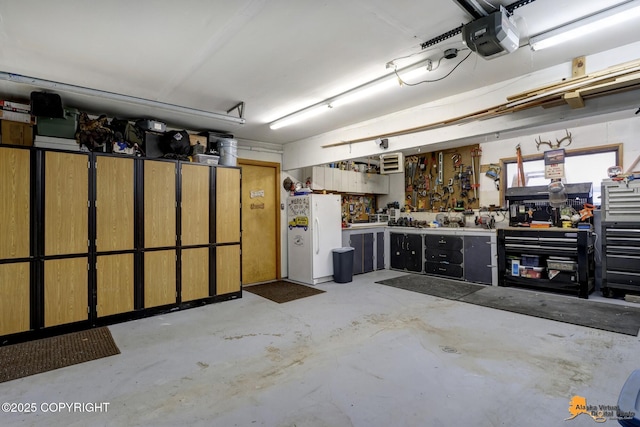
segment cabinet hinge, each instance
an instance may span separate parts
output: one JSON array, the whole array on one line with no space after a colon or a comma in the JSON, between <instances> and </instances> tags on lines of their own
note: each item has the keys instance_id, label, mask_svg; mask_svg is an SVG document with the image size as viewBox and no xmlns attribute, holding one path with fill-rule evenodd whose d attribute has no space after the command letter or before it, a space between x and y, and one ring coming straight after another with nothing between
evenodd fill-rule
<instances>
[{"instance_id":1,"label":"cabinet hinge","mask_svg":"<svg viewBox=\"0 0 640 427\"><path fill-rule=\"evenodd\" d=\"M91 307L87 306L87 313L90 314L90 308Z\"/></svg>"},{"instance_id":2,"label":"cabinet hinge","mask_svg":"<svg viewBox=\"0 0 640 427\"><path fill-rule=\"evenodd\" d=\"M89 160L87 163L88 169L92 168L91 167L91 163Z\"/></svg>"},{"instance_id":3,"label":"cabinet hinge","mask_svg":"<svg viewBox=\"0 0 640 427\"><path fill-rule=\"evenodd\" d=\"M91 202L89 199L87 202L87 207L90 208L91 206Z\"/></svg>"},{"instance_id":4,"label":"cabinet hinge","mask_svg":"<svg viewBox=\"0 0 640 427\"><path fill-rule=\"evenodd\" d=\"M90 244L90 239L88 239L88 245L87 245L89 248Z\"/></svg>"}]
</instances>

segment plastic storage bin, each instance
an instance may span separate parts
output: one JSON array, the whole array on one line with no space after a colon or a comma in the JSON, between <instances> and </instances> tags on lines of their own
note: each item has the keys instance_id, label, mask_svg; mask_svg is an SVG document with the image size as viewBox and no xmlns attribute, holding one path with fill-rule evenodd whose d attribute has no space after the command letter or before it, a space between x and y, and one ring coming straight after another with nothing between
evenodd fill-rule
<instances>
[{"instance_id":1,"label":"plastic storage bin","mask_svg":"<svg viewBox=\"0 0 640 427\"><path fill-rule=\"evenodd\" d=\"M77 109L64 108L64 118L52 118L40 117L38 118L36 127L38 135L55 137L59 138L74 139L78 124L78 117L79 113Z\"/></svg>"},{"instance_id":2,"label":"plastic storage bin","mask_svg":"<svg viewBox=\"0 0 640 427\"><path fill-rule=\"evenodd\" d=\"M355 249L351 247L344 247L342 248L337 248L332 250L333 258L333 266L334 272L333 274L334 282L339 283L345 283L352 282Z\"/></svg>"}]
</instances>

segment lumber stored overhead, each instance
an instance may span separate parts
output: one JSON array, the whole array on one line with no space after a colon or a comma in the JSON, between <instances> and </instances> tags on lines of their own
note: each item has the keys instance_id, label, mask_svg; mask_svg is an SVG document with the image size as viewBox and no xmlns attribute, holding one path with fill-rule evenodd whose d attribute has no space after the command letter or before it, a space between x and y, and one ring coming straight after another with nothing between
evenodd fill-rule
<instances>
[{"instance_id":1,"label":"lumber stored overhead","mask_svg":"<svg viewBox=\"0 0 640 427\"><path fill-rule=\"evenodd\" d=\"M598 72L567 79L507 97L507 102L467 114L424 125L376 135L324 145L323 148L327 148L374 140L380 138L387 138L411 134L438 128L454 124L460 124L472 121L489 119L537 107L550 108L568 104L571 108L581 108L585 106L585 101L594 98L640 89L640 60L635 60L605 69Z\"/></svg>"}]
</instances>

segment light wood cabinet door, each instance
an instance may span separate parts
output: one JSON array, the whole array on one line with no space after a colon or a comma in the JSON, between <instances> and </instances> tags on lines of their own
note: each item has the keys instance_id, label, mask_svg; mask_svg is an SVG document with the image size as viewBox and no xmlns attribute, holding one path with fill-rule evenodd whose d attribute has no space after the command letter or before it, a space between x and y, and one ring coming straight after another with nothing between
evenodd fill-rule
<instances>
[{"instance_id":1,"label":"light wood cabinet door","mask_svg":"<svg viewBox=\"0 0 640 427\"><path fill-rule=\"evenodd\" d=\"M57 152L45 152L44 210L44 255L80 254L88 252L88 155Z\"/></svg>"},{"instance_id":2,"label":"light wood cabinet door","mask_svg":"<svg viewBox=\"0 0 640 427\"><path fill-rule=\"evenodd\" d=\"M227 243L240 242L240 203L241 199L240 190L240 170L238 169L217 167L216 170L216 243Z\"/></svg>"},{"instance_id":3,"label":"light wood cabinet door","mask_svg":"<svg viewBox=\"0 0 640 427\"><path fill-rule=\"evenodd\" d=\"M209 236L210 180L210 175L211 169L209 166L181 164L181 176L182 180L181 189L181 241L182 245L188 245L209 244Z\"/></svg>"},{"instance_id":4,"label":"light wood cabinet door","mask_svg":"<svg viewBox=\"0 0 640 427\"><path fill-rule=\"evenodd\" d=\"M30 254L30 172L30 152L27 150L7 148L0 148L0 237L0 259L19 258L27 258Z\"/></svg>"},{"instance_id":5,"label":"light wood cabinet door","mask_svg":"<svg viewBox=\"0 0 640 427\"><path fill-rule=\"evenodd\" d=\"M193 249L183 249L181 255L181 270L182 274L181 281L181 298L183 302L209 297L209 248L195 248Z\"/></svg>"},{"instance_id":6,"label":"light wood cabinet door","mask_svg":"<svg viewBox=\"0 0 640 427\"><path fill-rule=\"evenodd\" d=\"M134 254L119 254L117 255L107 255L97 256L96 265L97 316L100 317L129 312L134 310Z\"/></svg>"},{"instance_id":7,"label":"light wood cabinet door","mask_svg":"<svg viewBox=\"0 0 640 427\"><path fill-rule=\"evenodd\" d=\"M240 262L240 245L230 245L228 246L218 246L216 249L216 295L222 295L240 291L241 287Z\"/></svg>"},{"instance_id":8,"label":"light wood cabinet door","mask_svg":"<svg viewBox=\"0 0 640 427\"><path fill-rule=\"evenodd\" d=\"M148 248L159 247L168 247L176 245L176 165L172 162L155 161L147 160L144 164L144 246Z\"/></svg>"},{"instance_id":9,"label":"light wood cabinet door","mask_svg":"<svg viewBox=\"0 0 640 427\"><path fill-rule=\"evenodd\" d=\"M98 156L96 160L96 247L98 252L125 250L134 250L134 160L130 158L119 158Z\"/></svg>"},{"instance_id":10,"label":"light wood cabinet door","mask_svg":"<svg viewBox=\"0 0 640 427\"><path fill-rule=\"evenodd\" d=\"M44 261L44 313L45 317L44 326L48 327L86 320L88 319L88 260L85 256L78 258L73 258L50 260Z\"/></svg>"},{"instance_id":11,"label":"light wood cabinet door","mask_svg":"<svg viewBox=\"0 0 640 427\"><path fill-rule=\"evenodd\" d=\"M171 304L176 303L176 250L162 250L160 251L146 252L144 255L144 307L146 308Z\"/></svg>"},{"instance_id":12,"label":"light wood cabinet door","mask_svg":"<svg viewBox=\"0 0 640 427\"><path fill-rule=\"evenodd\" d=\"M30 267L28 262L20 262L22 263L0 264L0 335L4 335L26 331L30 329Z\"/></svg>"}]
</instances>

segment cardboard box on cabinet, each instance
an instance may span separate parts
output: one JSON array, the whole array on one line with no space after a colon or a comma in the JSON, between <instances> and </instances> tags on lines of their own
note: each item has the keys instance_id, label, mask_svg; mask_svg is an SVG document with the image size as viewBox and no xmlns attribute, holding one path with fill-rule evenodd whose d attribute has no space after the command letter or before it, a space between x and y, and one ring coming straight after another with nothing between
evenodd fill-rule
<instances>
[{"instance_id":1,"label":"cardboard box on cabinet","mask_svg":"<svg viewBox=\"0 0 640 427\"><path fill-rule=\"evenodd\" d=\"M1 120L1 140L2 144L29 146L33 146L33 126L30 124L6 120Z\"/></svg>"}]
</instances>

